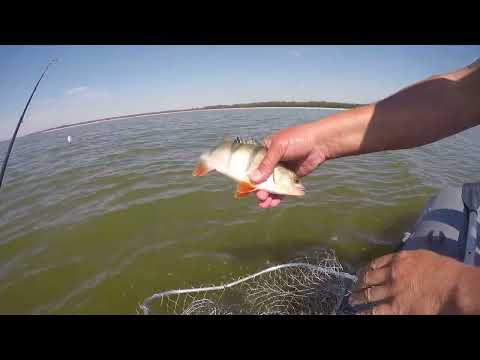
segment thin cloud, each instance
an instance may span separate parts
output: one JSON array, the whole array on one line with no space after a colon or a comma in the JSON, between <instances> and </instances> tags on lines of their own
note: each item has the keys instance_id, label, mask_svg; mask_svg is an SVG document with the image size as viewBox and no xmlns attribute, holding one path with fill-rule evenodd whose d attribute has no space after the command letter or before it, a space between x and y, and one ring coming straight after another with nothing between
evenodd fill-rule
<instances>
[{"instance_id":1,"label":"thin cloud","mask_svg":"<svg viewBox=\"0 0 480 360\"><path fill-rule=\"evenodd\" d=\"M96 100L100 101L110 99L114 96L109 91L99 90L94 90L90 89L87 91L82 92L82 97L87 100Z\"/></svg>"},{"instance_id":2,"label":"thin cloud","mask_svg":"<svg viewBox=\"0 0 480 360\"><path fill-rule=\"evenodd\" d=\"M302 55L303 55L301 51L297 50L289 50L288 53L293 56L296 57L302 57Z\"/></svg>"},{"instance_id":3,"label":"thin cloud","mask_svg":"<svg viewBox=\"0 0 480 360\"><path fill-rule=\"evenodd\" d=\"M86 86L82 86L78 87L75 87L70 89L66 91L66 95L70 95L69 96L78 94L83 93L88 90L88 87Z\"/></svg>"},{"instance_id":4,"label":"thin cloud","mask_svg":"<svg viewBox=\"0 0 480 360\"><path fill-rule=\"evenodd\" d=\"M66 95L71 98L72 102L75 99L82 99L82 101L87 100L104 100L112 97L112 94L110 92L103 90L93 89L89 87L85 86L78 87L72 88L66 91Z\"/></svg>"}]
</instances>

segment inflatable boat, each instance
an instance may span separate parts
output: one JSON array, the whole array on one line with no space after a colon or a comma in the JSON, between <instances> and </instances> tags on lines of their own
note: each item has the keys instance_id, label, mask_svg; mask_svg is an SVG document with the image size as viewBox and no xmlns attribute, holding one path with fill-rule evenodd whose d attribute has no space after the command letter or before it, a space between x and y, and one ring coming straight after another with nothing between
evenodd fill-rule
<instances>
[{"instance_id":1,"label":"inflatable boat","mask_svg":"<svg viewBox=\"0 0 480 360\"><path fill-rule=\"evenodd\" d=\"M442 255L451 257L466 264L480 266L480 254L478 238L480 220L479 216L480 210L480 183L469 183L459 187L453 187L444 189L428 202L412 229L411 233L407 233L397 250L408 250L427 249Z\"/></svg>"}]
</instances>

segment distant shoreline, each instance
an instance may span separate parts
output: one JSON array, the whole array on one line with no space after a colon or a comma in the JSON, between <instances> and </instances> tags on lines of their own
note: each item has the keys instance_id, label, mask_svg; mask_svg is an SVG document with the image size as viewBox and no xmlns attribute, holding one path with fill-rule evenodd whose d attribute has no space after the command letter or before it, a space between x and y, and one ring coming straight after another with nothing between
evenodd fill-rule
<instances>
[{"instance_id":1,"label":"distant shoreline","mask_svg":"<svg viewBox=\"0 0 480 360\"><path fill-rule=\"evenodd\" d=\"M225 105L207 106L202 108L198 108L179 110L170 110L155 112L144 113L125 115L105 118L64 125L39 131L31 134L36 134L47 133L73 127L84 126L101 122L105 122L139 117L143 117L163 115L192 112L209 111L232 110L264 109L315 109L338 110L344 110L361 105L359 104L335 103L336 107L332 106L328 106L329 102L267 102L265 103L237 104L233 105ZM301 106L303 105L318 104L328 104L325 106ZM265 106L265 104L274 104L278 106Z\"/></svg>"}]
</instances>

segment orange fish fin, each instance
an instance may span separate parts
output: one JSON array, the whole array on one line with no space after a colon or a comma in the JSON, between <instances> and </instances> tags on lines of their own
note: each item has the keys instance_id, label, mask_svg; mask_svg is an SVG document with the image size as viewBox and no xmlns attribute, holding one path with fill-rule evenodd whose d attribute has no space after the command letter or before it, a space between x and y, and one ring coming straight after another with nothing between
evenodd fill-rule
<instances>
[{"instance_id":1,"label":"orange fish fin","mask_svg":"<svg viewBox=\"0 0 480 360\"><path fill-rule=\"evenodd\" d=\"M200 161L195 168L192 173L193 176L204 176L209 172L215 169L212 168L209 168L205 162L201 161Z\"/></svg>"},{"instance_id":2,"label":"orange fish fin","mask_svg":"<svg viewBox=\"0 0 480 360\"><path fill-rule=\"evenodd\" d=\"M236 192L234 195L235 200L236 199L240 199L248 196L250 194L248 193L240 193Z\"/></svg>"},{"instance_id":3,"label":"orange fish fin","mask_svg":"<svg viewBox=\"0 0 480 360\"><path fill-rule=\"evenodd\" d=\"M247 182L239 182L237 186L236 191L234 195L235 198L238 199L248 196L249 194L250 193L256 190L256 187L251 184Z\"/></svg>"}]
</instances>

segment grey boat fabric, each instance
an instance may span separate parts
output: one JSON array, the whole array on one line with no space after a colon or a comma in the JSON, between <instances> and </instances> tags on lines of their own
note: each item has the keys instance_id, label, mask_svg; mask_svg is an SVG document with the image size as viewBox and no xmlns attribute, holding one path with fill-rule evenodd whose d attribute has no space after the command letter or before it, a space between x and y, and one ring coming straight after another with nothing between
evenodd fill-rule
<instances>
[{"instance_id":1,"label":"grey boat fabric","mask_svg":"<svg viewBox=\"0 0 480 360\"><path fill-rule=\"evenodd\" d=\"M465 207L468 212L468 225L466 239L465 257L464 262L468 265L478 265L479 263L480 251L477 250L479 246L480 220L479 216L480 212L480 183L468 183L463 185L462 190L462 197Z\"/></svg>"},{"instance_id":2,"label":"grey boat fabric","mask_svg":"<svg viewBox=\"0 0 480 360\"><path fill-rule=\"evenodd\" d=\"M469 183L459 187L449 187L444 189L428 202L414 226L411 234L405 238L398 250L408 250L427 249L442 255L448 256L471 265L480 266L479 237L479 225L478 216L480 204L480 183Z\"/></svg>"}]
</instances>

